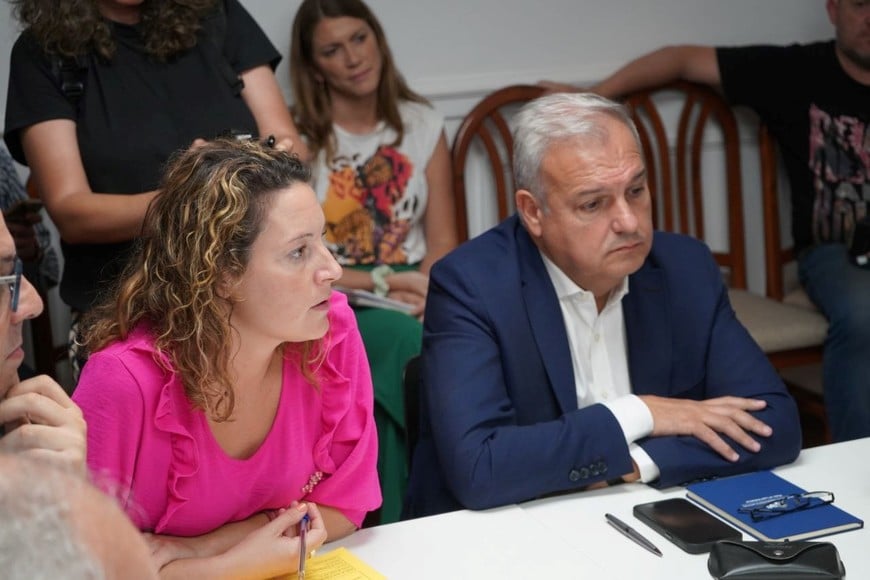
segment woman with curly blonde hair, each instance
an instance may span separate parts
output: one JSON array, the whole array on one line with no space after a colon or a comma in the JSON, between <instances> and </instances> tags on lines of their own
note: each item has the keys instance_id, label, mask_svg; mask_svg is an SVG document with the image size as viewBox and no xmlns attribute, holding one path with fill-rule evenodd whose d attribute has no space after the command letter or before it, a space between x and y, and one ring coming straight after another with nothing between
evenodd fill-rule
<instances>
[{"instance_id":1,"label":"woman with curly blonde hair","mask_svg":"<svg viewBox=\"0 0 870 580\"><path fill-rule=\"evenodd\" d=\"M307 507L314 520L314 542L339 538L353 531L381 503L376 471L377 445L369 369L355 320L343 294L331 290L341 270L322 240L324 215L308 183L308 169L294 156L251 141L218 140L181 153L170 165L155 203L146 216L143 234L112 298L90 312L85 321L85 345L90 354L74 396L88 422L88 464L95 476L124 491L121 500L133 520L149 537L158 565L180 574L271 577L293 571L299 546L294 525Z\"/></svg>"},{"instance_id":2,"label":"woman with curly blonde hair","mask_svg":"<svg viewBox=\"0 0 870 580\"><path fill-rule=\"evenodd\" d=\"M98 300L100 289L116 279L141 228L147 206L156 197L162 168L173 152L230 131L272 138L277 148L293 149L304 158L307 154L272 71L282 57L238 0L11 0L24 30L12 49L4 138L14 158L30 166L33 181L61 235L65 266L59 292L75 313L85 312Z\"/></svg>"}]
</instances>

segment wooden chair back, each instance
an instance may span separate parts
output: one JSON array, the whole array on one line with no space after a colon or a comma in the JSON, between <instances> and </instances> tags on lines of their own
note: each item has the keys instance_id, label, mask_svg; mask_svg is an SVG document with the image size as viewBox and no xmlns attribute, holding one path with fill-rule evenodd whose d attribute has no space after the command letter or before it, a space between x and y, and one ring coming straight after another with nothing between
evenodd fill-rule
<instances>
[{"instance_id":1,"label":"wooden chair back","mask_svg":"<svg viewBox=\"0 0 870 580\"><path fill-rule=\"evenodd\" d=\"M460 243L468 239L468 211L466 183L466 173L469 157L477 146L482 147L487 168L493 179L498 223L514 211L513 197L514 193L512 160L513 142L509 122L511 114L520 106L542 95L545 89L531 85L513 85L495 91L484 98L465 116L458 129L452 145L452 157L453 183L459 239Z\"/></svg>"},{"instance_id":2,"label":"wooden chair back","mask_svg":"<svg viewBox=\"0 0 870 580\"><path fill-rule=\"evenodd\" d=\"M654 204L654 222L657 229L686 234L708 242L709 229L705 215L710 213L711 198L718 196L715 206L724 212L707 216L715 223L727 222L727 240L723 246L720 242L713 251L715 259L726 272L729 287L743 289L747 287L746 260L743 214L743 188L741 170L739 132L734 112L721 95L706 86L685 82L678 82L640 91L627 95L625 102L637 127L647 164L648 178ZM704 174L714 168L716 179L706 179ZM718 178L720 172L724 173L724 181Z\"/></svg>"},{"instance_id":3,"label":"wooden chair back","mask_svg":"<svg viewBox=\"0 0 870 580\"><path fill-rule=\"evenodd\" d=\"M769 297L782 301L786 295L785 279L784 270L788 264L795 261L793 247L789 244L783 246L780 219L778 174L779 168L775 142L766 127L762 123L759 128L759 151L760 157L763 200L763 212L765 243L766 292Z\"/></svg>"}]
</instances>

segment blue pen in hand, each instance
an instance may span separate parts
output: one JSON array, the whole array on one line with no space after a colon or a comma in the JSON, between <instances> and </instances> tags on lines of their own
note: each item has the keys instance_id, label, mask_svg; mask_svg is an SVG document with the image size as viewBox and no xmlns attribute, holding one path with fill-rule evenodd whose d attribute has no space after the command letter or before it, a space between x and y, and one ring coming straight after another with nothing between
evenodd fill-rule
<instances>
[{"instance_id":1,"label":"blue pen in hand","mask_svg":"<svg viewBox=\"0 0 870 580\"><path fill-rule=\"evenodd\" d=\"M306 537L309 525L310 519L309 515L306 513L302 518L299 524L299 531L300 547L298 567L298 572L297 574L298 580L305 580L305 568L307 556Z\"/></svg>"}]
</instances>

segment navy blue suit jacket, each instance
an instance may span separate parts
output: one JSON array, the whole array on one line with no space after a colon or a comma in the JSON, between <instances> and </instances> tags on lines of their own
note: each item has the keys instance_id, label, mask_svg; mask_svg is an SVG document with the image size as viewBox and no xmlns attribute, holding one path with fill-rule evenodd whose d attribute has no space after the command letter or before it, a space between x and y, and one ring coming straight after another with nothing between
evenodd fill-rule
<instances>
[{"instance_id":1,"label":"navy blue suit jacket","mask_svg":"<svg viewBox=\"0 0 870 580\"><path fill-rule=\"evenodd\" d=\"M622 431L612 413L601 403L578 409L571 355L559 302L539 252L516 215L491 230L463 245L436 264L431 273L424 325L422 434L414 455L405 516L416 517L462 508L483 509L583 487L632 472L634 466ZM728 395L765 399L768 405L755 415L773 428L773 436L759 439L763 449L754 454L733 443L741 458L733 464L692 436L648 437L638 442L660 469L660 478L651 484L666 487L704 477L722 476L774 466L794 460L800 451L801 437L796 405L763 353L734 315L717 265L705 244L685 236L656 232L650 254L641 268L629 277L629 293L622 299L632 393L701 400Z\"/></svg>"}]
</instances>

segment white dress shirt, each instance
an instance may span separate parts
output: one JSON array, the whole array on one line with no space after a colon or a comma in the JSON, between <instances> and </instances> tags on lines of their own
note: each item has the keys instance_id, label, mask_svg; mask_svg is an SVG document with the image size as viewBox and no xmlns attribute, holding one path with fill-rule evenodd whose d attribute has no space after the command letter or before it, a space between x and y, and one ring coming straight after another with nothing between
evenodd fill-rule
<instances>
[{"instance_id":1,"label":"white dress shirt","mask_svg":"<svg viewBox=\"0 0 870 580\"><path fill-rule=\"evenodd\" d=\"M622 299L628 292L628 277L613 291L599 314L594 295L576 284L550 260L542 254L543 261L558 296L571 352L578 406L582 408L599 403L605 405L612 413L622 429L632 458L638 467L642 483L652 481L659 477L659 469L648 455L635 441L652 434L653 419L649 408L632 392L628 368L627 348L622 303Z\"/></svg>"}]
</instances>

